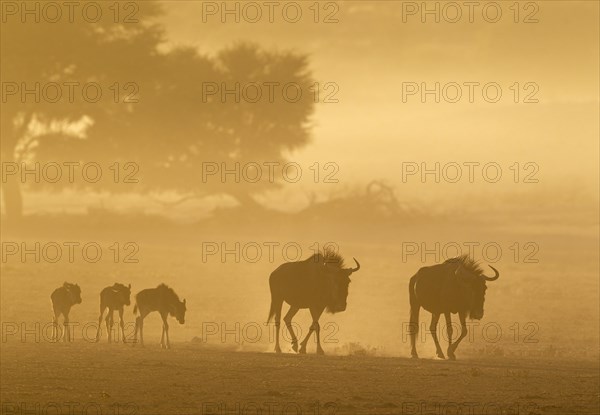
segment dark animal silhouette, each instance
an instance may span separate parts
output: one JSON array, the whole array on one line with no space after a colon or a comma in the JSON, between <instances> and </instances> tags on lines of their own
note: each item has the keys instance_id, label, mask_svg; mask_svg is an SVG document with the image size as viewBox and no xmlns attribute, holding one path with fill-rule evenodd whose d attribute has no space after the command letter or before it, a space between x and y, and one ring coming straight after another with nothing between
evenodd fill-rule
<instances>
[{"instance_id":1,"label":"dark animal silhouette","mask_svg":"<svg viewBox=\"0 0 600 415\"><path fill-rule=\"evenodd\" d=\"M312 333L316 332L317 346L317 354L324 354L320 342L320 330L319 319L325 309L332 313L340 312L346 310L350 275L360 269L360 265L355 258L357 268L343 268L343 258L331 250L325 250L322 254L318 253L303 261L292 262L283 264L272 273L269 280L271 295L271 303L268 322L274 317L276 329L276 338L275 351L281 353L279 341L281 310L284 300L291 307L283 319L292 338L292 347L294 351L298 352L298 342L291 323L293 318L300 309L309 309L312 317L312 322L308 334L301 343L299 353L306 353L306 345Z\"/></svg>"},{"instance_id":2,"label":"dark animal silhouette","mask_svg":"<svg viewBox=\"0 0 600 415\"><path fill-rule=\"evenodd\" d=\"M410 279L409 286L410 315L409 332L411 343L411 356L417 359L416 338L418 332L419 312L421 307L432 313L432 320L429 328L436 347L436 353L439 358L445 358L437 337L437 326L440 315L444 314L446 320L449 345L447 350L448 358L455 360L455 351L461 341L467 334L466 317L479 320L483 317L486 286L486 281L493 281L499 278L499 273L494 267L489 266L495 273L495 277L486 277L477 263L466 255L450 259L441 264L422 268ZM461 333L456 342L452 343L452 334L451 313L458 313L461 325Z\"/></svg>"},{"instance_id":3,"label":"dark animal silhouette","mask_svg":"<svg viewBox=\"0 0 600 415\"><path fill-rule=\"evenodd\" d=\"M64 318L64 332L63 341L72 341L70 331L68 326L69 322L69 313L72 306L82 302L81 295L81 290L79 285L65 282L62 286L54 290L51 295L51 299L54 313L53 320L52 341L59 341L58 326L58 317L62 314Z\"/></svg>"},{"instance_id":4,"label":"dark animal silhouette","mask_svg":"<svg viewBox=\"0 0 600 415\"><path fill-rule=\"evenodd\" d=\"M107 331L108 341L110 344L112 340L112 329L114 322L114 311L118 310L119 314L120 324L123 344L126 342L125 335L123 314L125 305L130 305L131 285L126 286L116 282L113 286L110 286L103 289L100 294L100 314L98 322L98 327L96 337L96 343L100 340L102 318L105 310L108 308L108 312L105 319Z\"/></svg>"},{"instance_id":5,"label":"dark animal silhouette","mask_svg":"<svg viewBox=\"0 0 600 415\"><path fill-rule=\"evenodd\" d=\"M168 332L169 327L167 321L169 315L174 316L180 324L184 324L185 320L186 304L186 300L181 301L173 289L164 284L161 284L157 287L140 291L136 296L136 304L134 307L134 315L139 310L140 315L136 319L134 338L134 342L137 342L137 335L139 329L140 339L140 343L143 347L143 321L146 315L154 311L158 311L163 321L163 327L161 339L161 347L166 348L170 348L170 344Z\"/></svg>"}]
</instances>

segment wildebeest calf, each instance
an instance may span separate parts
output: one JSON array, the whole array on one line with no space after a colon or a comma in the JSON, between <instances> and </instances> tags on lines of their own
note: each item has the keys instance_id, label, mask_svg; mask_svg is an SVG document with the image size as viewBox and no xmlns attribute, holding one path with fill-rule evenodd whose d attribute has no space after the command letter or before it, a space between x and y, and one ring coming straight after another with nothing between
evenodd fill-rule
<instances>
[{"instance_id":1,"label":"wildebeest calf","mask_svg":"<svg viewBox=\"0 0 600 415\"><path fill-rule=\"evenodd\" d=\"M123 314L125 305L130 305L131 285L126 286L116 282L113 286L110 286L103 289L100 294L100 314L98 322L98 327L96 337L96 343L100 340L102 318L105 310L108 308L108 312L105 319L107 331L108 341L110 344L112 340L112 329L114 322L114 310L118 310L119 314L120 324L123 344L126 342L125 335Z\"/></svg>"},{"instance_id":2,"label":"wildebeest calf","mask_svg":"<svg viewBox=\"0 0 600 415\"><path fill-rule=\"evenodd\" d=\"M69 313L72 306L82 302L81 295L81 290L79 285L65 282L62 286L54 290L51 295L51 299L54 313L53 320L52 341L59 341L58 328L58 317L62 314L64 318L64 341L71 341L71 334L68 326L69 322Z\"/></svg>"},{"instance_id":3,"label":"wildebeest calf","mask_svg":"<svg viewBox=\"0 0 600 415\"><path fill-rule=\"evenodd\" d=\"M139 330L140 336L140 343L143 347L143 321L146 315L154 311L158 311L163 321L163 327L161 339L161 347L166 348L170 348L170 343L168 333L168 327L167 319L168 315L172 315L178 320L180 324L184 324L186 308L186 300L181 301L173 289L164 284L161 284L155 288L142 290L136 296L136 304L134 307L134 314L139 310L140 315L137 317L134 336L134 342L137 342L137 335Z\"/></svg>"}]
</instances>

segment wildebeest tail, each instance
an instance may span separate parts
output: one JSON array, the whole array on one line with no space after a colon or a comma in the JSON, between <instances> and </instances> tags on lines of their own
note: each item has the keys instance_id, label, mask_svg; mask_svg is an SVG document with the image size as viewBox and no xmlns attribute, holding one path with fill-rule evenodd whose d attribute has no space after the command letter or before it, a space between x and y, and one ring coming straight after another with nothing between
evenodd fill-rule
<instances>
[{"instance_id":1,"label":"wildebeest tail","mask_svg":"<svg viewBox=\"0 0 600 415\"><path fill-rule=\"evenodd\" d=\"M269 323L276 313L276 308L275 303L272 298L271 302L270 309L267 321L267 323Z\"/></svg>"},{"instance_id":2,"label":"wildebeest tail","mask_svg":"<svg viewBox=\"0 0 600 415\"><path fill-rule=\"evenodd\" d=\"M270 278L269 283L271 294L271 303L267 323L269 323L273 317L277 317L276 325L279 321L280 315L283 302L283 296L274 276L275 273L272 273Z\"/></svg>"},{"instance_id":3,"label":"wildebeest tail","mask_svg":"<svg viewBox=\"0 0 600 415\"><path fill-rule=\"evenodd\" d=\"M416 275L410 279L409 286L409 294L410 312L410 316L408 328L408 334L417 334L419 326L419 310L420 308L417 297L416 298L415 288L417 277Z\"/></svg>"},{"instance_id":4,"label":"wildebeest tail","mask_svg":"<svg viewBox=\"0 0 600 415\"><path fill-rule=\"evenodd\" d=\"M133 313L136 314L137 314L138 308L137 301L136 304L134 306Z\"/></svg>"}]
</instances>

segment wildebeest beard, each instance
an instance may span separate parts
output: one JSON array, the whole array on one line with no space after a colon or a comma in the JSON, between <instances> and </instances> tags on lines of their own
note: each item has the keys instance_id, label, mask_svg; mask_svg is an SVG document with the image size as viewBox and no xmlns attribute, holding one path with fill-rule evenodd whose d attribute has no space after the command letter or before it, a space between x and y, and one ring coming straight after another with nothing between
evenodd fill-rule
<instances>
[{"instance_id":1,"label":"wildebeest beard","mask_svg":"<svg viewBox=\"0 0 600 415\"><path fill-rule=\"evenodd\" d=\"M483 317L484 312L483 309L478 309L480 310L470 310L469 314L469 318L475 320L481 320Z\"/></svg>"},{"instance_id":2,"label":"wildebeest beard","mask_svg":"<svg viewBox=\"0 0 600 415\"><path fill-rule=\"evenodd\" d=\"M338 274L344 270L335 271L335 274L326 276L330 279L330 298L326 308L327 312L334 314L335 313L345 311L347 306L347 299L349 291L349 286L350 280L348 276Z\"/></svg>"},{"instance_id":3,"label":"wildebeest beard","mask_svg":"<svg viewBox=\"0 0 600 415\"><path fill-rule=\"evenodd\" d=\"M342 312L346 310L346 306L338 303L332 302L331 304L326 307L326 311L332 314L339 313L337 312Z\"/></svg>"},{"instance_id":4,"label":"wildebeest beard","mask_svg":"<svg viewBox=\"0 0 600 415\"><path fill-rule=\"evenodd\" d=\"M484 312L484 302L485 300L484 295L478 293L474 293L474 296L471 308L469 311L469 318L472 319L479 320L483 318Z\"/></svg>"},{"instance_id":5,"label":"wildebeest beard","mask_svg":"<svg viewBox=\"0 0 600 415\"><path fill-rule=\"evenodd\" d=\"M458 263L455 274L465 283L464 288L470 291L469 318L479 320L483 318L484 310L485 295L487 288L486 281L495 281L499 276L498 271L491 266L495 273L495 277L487 277L477 263L477 262L465 255L460 257L448 260L444 263Z\"/></svg>"}]
</instances>

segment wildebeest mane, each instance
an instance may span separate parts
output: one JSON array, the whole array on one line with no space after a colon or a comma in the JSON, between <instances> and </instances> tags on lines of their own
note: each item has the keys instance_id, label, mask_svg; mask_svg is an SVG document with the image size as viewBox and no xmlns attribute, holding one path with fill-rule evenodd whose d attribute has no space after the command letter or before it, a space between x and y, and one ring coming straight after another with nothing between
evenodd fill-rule
<instances>
[{"instance_id":1,"label":"wildebeest mane","mask_svg":"<svg viewBox=\"0 0 600 415\"><path fill-rule=\"evenodd\" d=\"M119 291L123 290L127 290L130 288L120 283L116 283L111 287L113 290L117 290Z\"/></svg>"},{"instance_id":2,"label":"wildebeest mane","mask_svg":"<svg viewBox=\"0 0 600 415\"><path fill-rule=\"evenodd\" d=\"M328 247L323 249L323 251L312 255L307 261L311 261L323 263L336 268L343 269L345 265L343 257L337 252L332 248Z\"/></svg>"},{"instance_id":3,"label":"wildebeest mane","mask_svg":"<svg viewBox=\"0 0 600 415\"><path fill-rule=\"evenodd\" d=\"M468 254L462 254L464 255L446 260L445 263L453 263L457 262L461 264L464 269L473 274L479 276L483 276L483 270L475 259L470 258Z\"/></svg>"},{"instance_id":4,"label":"wildebeest mane","mask_svg":"<svg viewBox=\"0 0 600 415\"><path fill-rule=\"evenodd\" d=\"M162 283L156 288L160 290L161 290L171 299L176 299L174 300L180 301L178 296L173 289L167 286L166 284Z\"/></svg>"},{"instance_id":5,"label":"wildebeest mane","mask_svg":"<svg viewBox=\"0 0 600 415\"><path fill-rule=\"evenodd\" d=\"M64 282L63 287L65 289L68 291L74 290L72 291L77 291L81 292L81 290L78 284L71 283L67 282Z\"/></svg>"}]
</instances>

